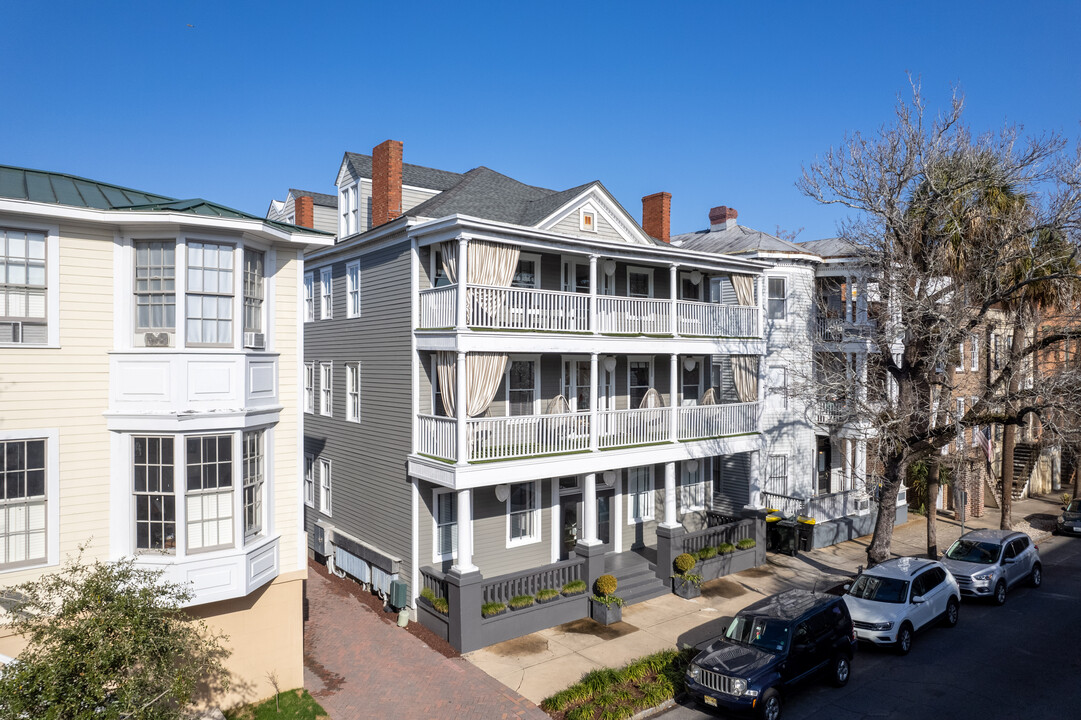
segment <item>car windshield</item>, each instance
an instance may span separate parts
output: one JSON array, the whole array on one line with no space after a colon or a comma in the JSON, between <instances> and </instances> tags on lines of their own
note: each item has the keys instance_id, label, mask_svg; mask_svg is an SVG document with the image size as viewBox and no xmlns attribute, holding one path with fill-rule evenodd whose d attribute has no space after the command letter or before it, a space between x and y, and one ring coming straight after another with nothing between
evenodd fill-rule
<instances>
[{"instance_id":1,"label":"car windshield","mask_svg":"<svg viewBox=\"0 0 1081 720\"><path fill-rule=\"evenodd\" d=\"M892 603L904 603L907 598L908 581L866 574L859 576L849 591L849 595L861 599Z\"/></svg>"},{"instance_id":2,"label":"car windshield","mask_svg":"<svg viewBox=\"0 0 1081 720\"><path fill-rule=\"evenodd\" d=\"M1081 513L1081 500L1074 499L1065 509L1065 512L1074 513Z\"/></svg>"},{"instance_id":3,"label":"car windshield","mask_svg":"<svg viewBox=\"0 0 1081 720\"><path fill-rule=\"evenodd\" d=\"M952 560L981 564L992 564L997 560L1002 546L992 542L982 542L970 540L959 539L950 547L945 556Z\"/></svg>"},{"instance_id":4,"label":"car windshield","mask_svg":"<svg viewBox=\"0 0 1081 720\"><path fill-rule=\"evenodd\" d=\"M745 616L737 616L729 626L725 635L726 639L742 644L754 646L772 653L782 652L785 648L788 640L789 632L788 624L780 620L761 617Z\"/></svg>"}]
</instances>

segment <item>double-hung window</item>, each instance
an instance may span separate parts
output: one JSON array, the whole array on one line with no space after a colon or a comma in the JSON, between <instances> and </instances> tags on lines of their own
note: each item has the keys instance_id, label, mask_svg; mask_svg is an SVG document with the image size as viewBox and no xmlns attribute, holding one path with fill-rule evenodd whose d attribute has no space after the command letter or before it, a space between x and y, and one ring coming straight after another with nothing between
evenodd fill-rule
<instances>
[{"instance_id":1,"label":"double-hung window","mask_svg":"<svg viewBox=\"0 0 1081 720\"><path fill-rule=\"evenodd\" d=\"M332 416L332 364L328 362L320 363L320 391L321 397L320 414L326 416Z\"/></svg>"},{"instance_id":2,"label":"double-hung window","mask_svg":"<svg viewBox=\"0 0 1081 720\"><path fill-rule=\"evenodd\" d=\"M46 439L17 439L0 441L0 570L43 561L46 556Z\"/></svg>"},{"instance_id":3,"label":"double-hung window","mask_svg":"<svg viewBox=\"0 0 1081 720\"><path fill-rule=\"evenodd\" d=\"M304 365L304 406L305 412L311 413L315 413L315 364L307 361Z\"/></svg>"},{"instance_id":4,"label":"double-hung window","mask_svg":"<svg viewBox=\"0 0 1081 720\"><path fill-rule=\"evenodd\" d=\"M314 278L313 273L309 272L304 275L304 318L305 322L309 322L314 321Z\"/></svg>"},{"instance_id":5,"label":"double-hung window","mask_svg":"<svg viewBox=\"0 0 1081 720\"><path fill-rule=\"evenodd\" d=\"M507 380L507 414L512 416L525 415L533 415L535 411L536 390L535 377L535 360L512 360L509 365Z\"/></svg>"},{"instance_id":6,"label":"double-hung window","mask_svg":"<svg viewBox=\"0 0 1081 720\"><path fill-rule=\"evenodd\" d=\"M186 486L185 501L187 544L188 552L228 546L233 545L233 434L190 436L185 438L186 450Z\"/></svg>"},{"instance_id":7,"label":"double-hung window","mask_svg":"<svg viewBox=\"0 0 1081 720\"><path fill-rule=\"evenodd\" d=\"M360 363L347 363L345 367L346 371L347 387L347 420L358 422L360 421Z\"/></svg>"},{"instance_id":8,"label":"double-hung window","mask_svg":"<svg viewBox=\"0 0 1081 720\"><path fill-rule=\"evenodd\" d=\"M352 318L361 316L361 303L360 290L361 280L360 265L359 261L354 261L347 264L346 270L347 286L347 317Z\"/></svg>"},{"instance_id":9,"label":"double-hung window","mask_svg":"<svg viewBox=\"0 0 1081 720\"><path fill-rule=\"evenodd\" d=\"M654 481L652 465L643 467L633 467L628 469L628 479L627 494L628 508L627 512L628 524L634 524L653 519L654 515Z\"/></svg>"},{"instance_id":10,"label":"double-hung window","mask_svg":"<svg viewBox=\"0 0 1081 720\"><path fill-rule=\"evenodd\" d=\"M313 456L306 454L304 456L304 500L306 505L310 507L314 507L315 501L315 460Z\"/></svg>"},{"instance_id":11,"label":"double-hung window","mask_svg":"<svg viewBox=\"0 0 1081 720\"><path fill-rule=\"evenodd\" d=\"M540 541L540 501L539 484L535 481L529 481L510 485L507 501L508 531L507 545L511 546Z\"/></svg>"},{"instance_id":12,"label":"double-hung window","mask_svg":"<svg viewBox=\"0 0 1081 720\"><path fill-rule=\"evenodd\" d=\"M963 372L965 368L965 345L963 339L959 341L958 348L958 354L955 368L956 372Z\"/></svg>"},{"instance_id":13,"label":"double-hung window","mask_svg":"<svg viewBox=\"0 0 1081 720\"><path fill-rule=\"evenodd\" d=\"M970 338L971 363L969 368L973 371L979 371L979 345L978 336L974 334Z\"/></svg>"},{"instance_id":14,"label":"double-hung window","mask_svg":"<svg viewBox=\"0 0 1081 720\"><path fill-rule=\"evenodd\" d=\"M331 515L332 488L331 471L331 461L324 459L319 459L320 471L320 489L319 508L320 512L328 516Z\"/></svg>"},{"instance_id":15,"label":"double-hung window","mask_svg":"<svg viewBox=\"0 0 1081 720\"><path fill-rule=\"evenodd\" d=\"M136 550L174 551L176 546L176 513L174 489L174 439L170 437L133 437L133 458L135 537Z\"/></svg>"},{"instance_id":16,"label":"double-hung window","mask_svg":"<svg viewBox=\"0 0 1081 720\"><path fill-rule=\"evenodd\" d=\"M767 316L770 319L781 320L786 320L787 316L787 278L772 277L767 279Z\"/></svg>"},{"instance_id":17,"label":"double-hung window","mask_svg":"<svg viewBox=\"0 0 1081 720\"><path fill-rule=\"evenodd\" d=\"M264 326L263 321L264 294L265 252L249 249L244 249L244 273L243 277L244 329L245 334L252 333L262 334ZM246 340L245 345L263 346L259 338L250 343Z\"/></svg>"},{"instance_id":18,"label":"double-hung window","mask_svg":"<svg viewBox=\"0 0 1081 720\"><path fill-rule=\"evenodd\" d=\"M707 489L703 464L699 461L693 460L681 462L682 468L680 486L680 512L685 513L704 510L706 505Z\"/></svg>"},{"instance_id":19,"label":"double-hung window","mask_svg":"<svg viewBox=\"0 0 1081 720\"><path fill-rule=\"evenodd\" d=\"M230 346L233 342L233 246L223 244L191 241L187 245L186 331L188 345Z\"/></svg>"},{"instance_id":20,"label":"double-hung window","mask_svg":"<svg viewBox=\"0 0 1081 720\"><path fill-rule=\"evenodd\" d=\"M138 241L134 242L135 258L135 282L134 289L136 313L136 332L174 332L176 323L175 316L176 295L175 290L176 275L175 256L175 241Z\"/></svg>"},{"instance_id":21,"label":"double-hung window","mask_svg":"<svg viewBox=\"0 0 1081 720\"><path fill-rule=\"evenodd\" d=\"M628 364L628 399L630 409L638 409L641 405L652 385L652 361L631 360Z\"/></svg>"},{"instance_id":22,"label":"double-hung window","mask_svg":"<svg viewBox=\"0 0 1081 720\"><path fill-rule=\"evenodd\" d=\"M39 231L28 231L0 228L0 344L14 343L21 344L45 344L48 340L46 305L46 233Z\"/></svg>"},{"instance_id":23,"label":"double-hung window","mask_svg":"<svg viewBox=\"0 0 1081 720\"><path fill-rule=\"evenodd\" d=\"M965 428L960 424L965 413L965 398L956 398L956 415L955 420L957 424L956 448L960 451L964 451L965 435Z\"/></svg>"},{"instance_id":24,"label":"double-hung window","mask_svg":"<svg viewBox=\"0 0 1081 720\"><path fill-rule=\"evenodd\" d=\"M438 491L434 492L433 503L435 536L434 541L434 562L456 559L458 543L457 507L455 493L451 491Z\"/></svg>"},{"instance_id":25,"label":"double-hung window","mask_svg":"<svg viewBox=\"0 0 1081 720\"><path fill-rule=\"evenodd\" d=\"M244 536L246 540L261 534L263 529L263 504L265 476L265 463L264 430L244 432L243 439L243 504Z\"/></svg>"},{"instance_id":26,"label":"double-hung window","mask_svg":"<svg viewBox=\"0 0 1081 720\"><path fill-rule=\"evenodd\" d=\"M329 319L333 317L332 273L332 268L328 267L320 270L320 292L321 296L320 313L320 319Z\"/></svg>"}]
</instances>

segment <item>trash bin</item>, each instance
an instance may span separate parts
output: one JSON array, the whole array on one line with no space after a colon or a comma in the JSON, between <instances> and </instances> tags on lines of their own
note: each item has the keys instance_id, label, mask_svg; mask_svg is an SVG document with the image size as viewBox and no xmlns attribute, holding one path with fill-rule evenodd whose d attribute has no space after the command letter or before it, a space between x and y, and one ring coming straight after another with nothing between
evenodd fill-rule
<instances>
[{"instance_id":1,"label":"trash bin","mask_svg":"<svg viewBox=\"0 0 1081 720\"><path fill-rule=\"evenodd\" d=\"M792 556L797 556L799 551L798 542L798 532L797 521L790 519L783 519L770 524L770 534L767 540L767 549Z\"/></svg>"},{"instance_id":2,"label":"trash bin","mask_svg":"<svg viewBox=\"0 0 1081 720\"><path fill-rule=\"evenodd\" d=\"M813 549L813 543L814 523L798 522L798 546L800 551L804 552L808 552Z\"/></svg>"}]
</instances>

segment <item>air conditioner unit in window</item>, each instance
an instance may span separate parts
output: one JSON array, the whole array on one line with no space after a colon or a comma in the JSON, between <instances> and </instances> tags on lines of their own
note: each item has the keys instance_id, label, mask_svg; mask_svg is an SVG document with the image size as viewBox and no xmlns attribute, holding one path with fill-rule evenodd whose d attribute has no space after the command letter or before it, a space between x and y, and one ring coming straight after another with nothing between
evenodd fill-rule
<instances>
[{"instance_id":1,"label":"air conditioner unit in window","mask_svg":"<svg viewBox=\"0 0 1081 720\"><path fill-rule=\"evenodd\" d=\"M22 342L22 322L4 322L0 324L0 342L9 343L18 343Z\"/></svg>"},{"instance_id":2,"label":"air conditioner unit in window","mask_svg":"<svg viewBox=\"0 0 1081 720\"><path fill-rule=\"evenodd\" d=\"M170 334L167 332L159 332L157 333L149 332L144 334L144 347L170 347Z\"/></svg>"},{"instance_id":3,"label":"air conditioner unit in window","mask_svg":"<svg viewBox=\"0 0 1081 720\"><path fill-rule=\"evenodd\" d=\"M265 349L265 336L263 333L249 332L244 332L244 347L254 349Z\"/></svg>"}]
</instances>

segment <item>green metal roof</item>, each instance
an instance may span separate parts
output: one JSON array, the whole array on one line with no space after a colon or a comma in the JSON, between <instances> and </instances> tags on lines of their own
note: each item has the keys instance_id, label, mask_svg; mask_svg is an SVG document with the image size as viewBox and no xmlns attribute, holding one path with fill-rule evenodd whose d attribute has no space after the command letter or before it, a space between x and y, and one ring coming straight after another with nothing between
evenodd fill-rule
<instances>
[{"instance_id":1,"label":"green metal roof","mask_svg":"<svg viewBox=\"0 0 1081 720\"><path fill-rule=\"evenodd\" d=\"M0 165L0 197L76 207L107 210L153 212L176 212L215 217L256 220L289 232L302 232L323 235L333 234L274 221L201 199L181 200L70 175Z\"/></svg>"}]
</instances>

